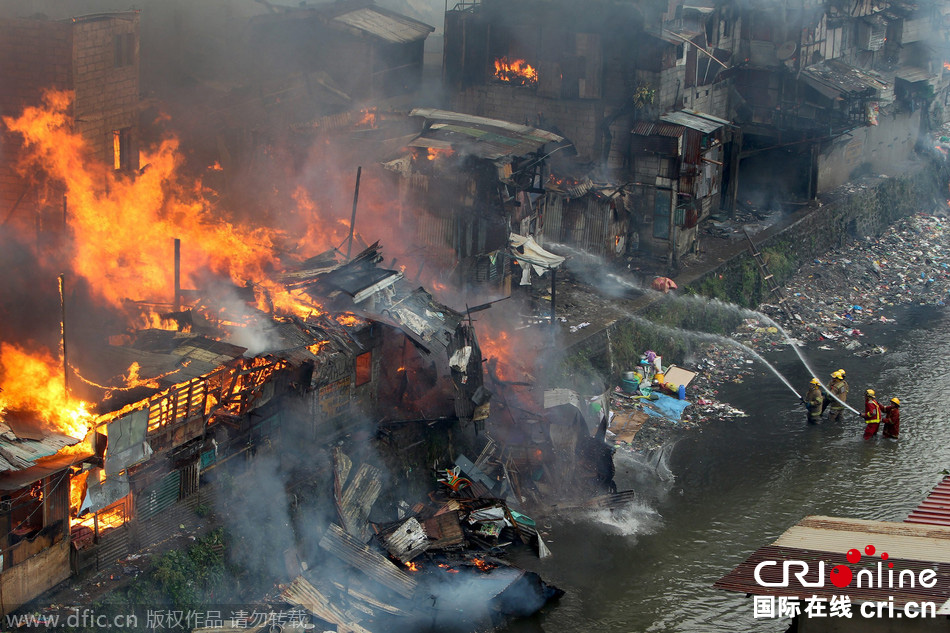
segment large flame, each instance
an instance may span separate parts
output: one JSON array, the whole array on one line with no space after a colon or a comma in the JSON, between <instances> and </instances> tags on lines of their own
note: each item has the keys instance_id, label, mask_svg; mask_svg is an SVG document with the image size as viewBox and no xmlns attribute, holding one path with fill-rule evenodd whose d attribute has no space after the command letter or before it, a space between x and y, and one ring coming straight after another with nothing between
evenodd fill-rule
<instances>
[{"instance_id":1,"label":"large flame","mask_svg":"<svg viewBox=\"0 0 950 633\"><path fill-rule=\"evenodd\" d=\"M65 185L68 200L67 219L73 238L70 255L72 271L87 279L95 292L118 308L128 300L171 300L173 281L173 239L181 238L183 285L194 287L200 283L199 276L210 273L227 278L239 286L252 285L260 298L259 303L280 312L307 315L319 308L306 296L293 296L271 278L278 268L278 245L292 240L277 230L243 225L208 200L207 192L199 180L190 181L178 175L182 163L176 139L168 139L142 155L143 169L133 177L91 159L82 138L70 130L68 112L72 93L61 91L47 91L41 107L27 107L19 118L3 117L3 121L11 131L22 135L27 156L18 168L26 175L40 168ZM306 238L313 241L315 236L309 233Z\"/></svg>"},{"instance_id":2,"label":"large flame","mask_svg":"<svg viewBox=\"0 0 950 633\"><path fill-rule=\"evenodd\" d=\"M494 64L495 68L494 76L502 81L516 84L529 86L536 85L538 81L538 75L537 70L523 59L517 59L509 60L508 57L502 57L495 60Z\"/></svg>"},{"instance_id":3,"label":"large flame","mask_svg":"<svg viewBox=\"0 0 950 633\"><path fill-rule=\"evenodd\" d=\"M86 402L67 398L61 366L48 352L42 351L29 352L19 346L7 343L0 343L0 411L0 421L6 411L17 410L29 411L35 414L52 429L79 439L85 438L94 418Z\"/></svg>"}]
</instances>

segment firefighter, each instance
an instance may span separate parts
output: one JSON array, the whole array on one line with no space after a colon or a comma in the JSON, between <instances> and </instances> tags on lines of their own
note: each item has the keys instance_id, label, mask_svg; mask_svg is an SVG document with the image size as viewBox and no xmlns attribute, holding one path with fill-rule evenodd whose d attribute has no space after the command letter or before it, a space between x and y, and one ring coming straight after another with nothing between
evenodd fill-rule
<instances>
[{"instance_id":1,"label":"firefighter","mask_svg":"<svg viewBox=\"0 0 950 633\"><path fill-rule=\"evenodd\" d=\"M812 378L809 389L805 396L804 400L807 410L807 421L811 424L817 424L820 419L824 397L822 393L820 381L816 378Z\"/></svg>"},{"instance_id":2,"label":"firefighter","mask_svg":"<svg viewBox=\"0 0 950 633\"><path fill-rule=\"evenodd\" d=\"M885 416L883 423L883 437L897 439L899 434L900 420L900 400L896 397L891 399L891 403L883 408Z\"/></svg>"},{"instance_id":3,"label":"firefighter","mask_svg":"<svg viewBox=\"0 0 950 633\"><path fill-rule=\"evenodd\" d=\"M866 424L865 430L863 436L864 440L869 440L876 434L880 425L882 415L881 406L875 398L875 392L871 389L867 389L865 395L865 410L864 417Z\"/></svg>"},{"instance_id":4,"label":"firefighter","mask_svg":"<svg viewBox=\"0 0 950 633\"><path fill-rule=\"evenodd\" d=\"M845 372L842 368L830 374L832 378L827 387L827 392L835 398L830 397L826 398L821 410L823 414L825 409L830 407L829 422L840 422L844 409L844 404L847 400L849 390L849 386L845 378Z\"/></svg>"}]
</instances>

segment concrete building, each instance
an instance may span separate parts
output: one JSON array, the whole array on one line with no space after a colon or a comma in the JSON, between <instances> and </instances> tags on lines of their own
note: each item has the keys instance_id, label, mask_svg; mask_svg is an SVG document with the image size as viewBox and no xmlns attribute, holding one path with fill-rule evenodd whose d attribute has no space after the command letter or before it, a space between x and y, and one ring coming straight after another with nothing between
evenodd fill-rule
<instances>
[{"instance_id":1,"label":"concrete building","mask_svg":"<svg viewBox=\"0 0 950 633\"><path fill-rule=\"evenodd\" d=\"M65 91L71 100L70 115L72 128L81 135L92 157L122 171L131 172L139 168L138 108L139 104L139 15L136 11L89 15L59 20L32 18L0 19L0 110L4 116L19 116L26 107L41 106L46 91ZM0 165L0 221L17 223L40 232L61 233L63 220L61 192L47 182L25 178L17 172L19 139L7 132L3 132L4 155Z\"/></svg>"}]
</instances>

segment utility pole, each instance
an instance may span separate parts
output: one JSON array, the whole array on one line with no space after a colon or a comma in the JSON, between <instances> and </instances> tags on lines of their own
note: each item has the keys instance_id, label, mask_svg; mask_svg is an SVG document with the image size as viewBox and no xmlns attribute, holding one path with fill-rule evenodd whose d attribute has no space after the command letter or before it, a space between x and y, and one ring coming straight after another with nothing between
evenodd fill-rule
<instances>
[{"instance_id":1,"label":"utility pole","mask_svg":"<svg viewBox=\"0 0 950 633\"><path fill-rule=\"evenodd\" d=\"M69 369L67 351L66 326L65 281L65 274L60 274L58 278L58 284L61 303L61 340L63 364L64 394L65 401L68 402L69 396L69 386L68 375Z\"/></svg>"},{"instance_id":2,"label":"utility pole","mask_svg":"<svg viewBox=\"0 0 950 633\"><path fill-rule=\"evenodd\" d=\"M178 312L180 309L181 283L181 242L179 238L174 238L174 294L173 301L174 311Z\"/></svg>"},{"instance_id":3,"label":"utility pole","mask_svg":"<svg viewBox=\"0 0 950 633\"><path fill-rule=\"evenodd\" d=\"M346 259L349 261L351 254L354 236L355 220L358 202L360 184L361 174L361 166L358 166L356 180L353 203L351 216L350 229Z\"/></svg>"}]
</instances>

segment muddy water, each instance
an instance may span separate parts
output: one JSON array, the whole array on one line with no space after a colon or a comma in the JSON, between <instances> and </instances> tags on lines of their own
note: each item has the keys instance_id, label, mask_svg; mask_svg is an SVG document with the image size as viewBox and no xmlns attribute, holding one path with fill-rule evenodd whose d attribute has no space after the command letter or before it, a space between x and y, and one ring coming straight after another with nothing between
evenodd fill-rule
<instances>
[{"instance_id":1,"label":"muddy water","mask_svg":"<svg viewBox=\"0 0 950 633\"><path fill-rule=\"evenodd\" d=\"M838 425L806 426L804 409L764 367L754 379L721 387L720 397L750 413L746 419L713 421L682 434L666 452L645 458L618 456L618 485L641 490L644 502L623 516L604 515L551 520L553 557L544 561L520 560L569 593L559 603L536 618L509 627L510 632L757 631L785 631L788 620L753 620L751 598L714 589L710 585L755 550L771 541L807 514L818 514L895 521L903 520L950 466L950 320L950 315L936 308L912 307L897 312L898 324L864 327L865 341L886 346L889 353L861 359L848 352L805 349L806 355L822 376L840 367L847 369L853 406L869 386L887 399L897 395L902 401L902 439L862 442L863 422L851 413ZM768 355L768 359L804 391L809 375L791 351Z\"/></svg>"}]
</instances>

